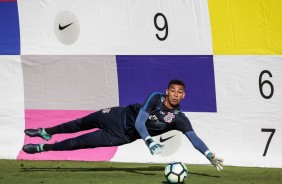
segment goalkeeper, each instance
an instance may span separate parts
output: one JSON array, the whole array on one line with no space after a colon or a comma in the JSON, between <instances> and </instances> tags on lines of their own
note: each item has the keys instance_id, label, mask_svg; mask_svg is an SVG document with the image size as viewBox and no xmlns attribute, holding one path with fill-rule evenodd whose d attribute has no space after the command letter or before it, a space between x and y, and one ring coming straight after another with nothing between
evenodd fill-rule
<instances>
[{"instance_id":1,"label":"goalkeeper","mask_svg":"<svg viewBox=\"0 0 282 184\"><path fill-rule=\"evenodd\" d=\"M52 127L47 128L29 129L25 129L25 134L31 137L40 137L47 141L51 139L52 135L66 133L74 133L80 131L96 128L100 128L98 130L75 137L51 144L28 144L23 146L23 151L30 154L38 153L48 151L56 151L71 150L100 147L117 146L133 142L137 139L142 138L152 154L157 154L162 152L163 145L160 144L154 140L151 136L159 135L172 130L178 130L184 133L196 149L206 156L213 165L219 170L223 170L223 161L221 158L217 158L214 153L211 152L205 144L196 134L193 129L189 120L181 110L179 103L185 96L185 84L179 80L172 80L169 83L165 94L155 92L151 94L142 105L138 104L134 104L123 107L114 107L101 110L90 114L84 117Z\"/></svg>"}]
</instances>

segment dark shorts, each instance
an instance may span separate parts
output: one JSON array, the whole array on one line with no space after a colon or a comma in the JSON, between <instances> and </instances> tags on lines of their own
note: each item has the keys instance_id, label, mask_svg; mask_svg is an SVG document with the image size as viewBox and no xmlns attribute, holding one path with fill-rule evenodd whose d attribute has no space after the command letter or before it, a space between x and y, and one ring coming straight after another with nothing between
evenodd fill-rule
<instances>
[{"instance_id":1,"label":"dark shorts","mask_svg":"<svg viewBox=\"0 0 282 184\"><path fill-rule=\"evenodd\" d=\"M87 148L104 147L113 146L117 146L129 143L131 142L130 139L125 132L125 129L123 123L123 119L122 115L123 107L112 107L114 108L103 109L99 111L90 114L82 118L75 120L57 126L59 133L70 133L97 128L99 128L99 130L84 134L77 137L65 140L54 144L55 150L71 150Z\"/></svg>"}]
</instances>

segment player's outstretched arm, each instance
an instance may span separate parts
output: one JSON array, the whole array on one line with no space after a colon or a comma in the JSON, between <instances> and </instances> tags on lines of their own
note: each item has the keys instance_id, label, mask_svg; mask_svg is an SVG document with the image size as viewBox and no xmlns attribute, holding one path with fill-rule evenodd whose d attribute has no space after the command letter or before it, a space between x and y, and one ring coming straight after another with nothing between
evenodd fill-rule
<instances>
[{"instance_id":1,"label":"player's outstretched arm","mask_svg":"<svg viewBox=\"0 0 282 184\"><path fill-rule=\"evenodd\" d=\"M216 167L218 171L222 170L223 168L223 159L221 158L216 157L215 155L216 154L211 152L203 141L198 137L194 131L189 131L185 133L185 134L190 141L193 145L195 149L196 149L206 156L213 166L214 165Z\"/></svg>"}]
</instances>

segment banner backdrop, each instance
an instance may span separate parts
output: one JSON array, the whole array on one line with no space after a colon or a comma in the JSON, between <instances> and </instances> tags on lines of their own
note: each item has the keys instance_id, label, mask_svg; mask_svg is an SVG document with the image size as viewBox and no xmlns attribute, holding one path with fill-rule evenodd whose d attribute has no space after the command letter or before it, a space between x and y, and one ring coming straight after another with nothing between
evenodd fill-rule
<instances>
[{"instance_id":1,"label":"banner backdrop","mask_svg":"<svg viewBox=\"0 0 282 184\"><path fill-rule=\"evenodd\" d=\"M152 156L142 139L123 146L58 152L46 152L30 155L20 151L23 145L29 143L46 143L42 139L26 137L23 132L25 128L49 127L78 118L104 108L127 105L133 103L142 103L151 92L165 92L170 79L182 79L186 84L186 96L181 105L197 134L207 145L211 151L224 158L226 165L270 167L282 167L281 147L282 135L282 40L281 32L282 26L282 5L280 0L228 0L79 0L0 0L0 129L1 159L62 160L72 160L164 163L177 160L190 164L209 164L208 160L194 148L187 138L181 132L173 131L154 137L159 141L171 137L165 143L164 154ZM75 134L66 134L54 135L50 143L86 133L80 132Z\"/></svg>"}]
</instances>

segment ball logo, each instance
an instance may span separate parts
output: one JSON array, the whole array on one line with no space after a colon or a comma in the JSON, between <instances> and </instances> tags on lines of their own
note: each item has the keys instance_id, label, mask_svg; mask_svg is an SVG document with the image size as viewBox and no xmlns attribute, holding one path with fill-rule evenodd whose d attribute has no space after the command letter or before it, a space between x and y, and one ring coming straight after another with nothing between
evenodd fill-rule
<instances>
[{"instance_id":1,"label":"ball logo","mask_svg":"<svg viewBox=\"0 0 282 184\"><path fill-rule=\"evenodd\" d=\"M66 45L70 45L75 43L75 42L78 38L80 31L79 23L77 18L76 17L72 12L68 11L62 11L57 14L57 15L54 22L54 31L57 38L60 42Z\"/></svg>"},{"instance_id":2,"label":"ball logo","mask_svg":"<svg viewBox=\"0 0 282 184\"><path fill-rule=\"evenodd\" d=\"M168 113L164 118L165 122L170 123L175 116L173 113L169 112Z\"/></svg>"}]
</instances>

